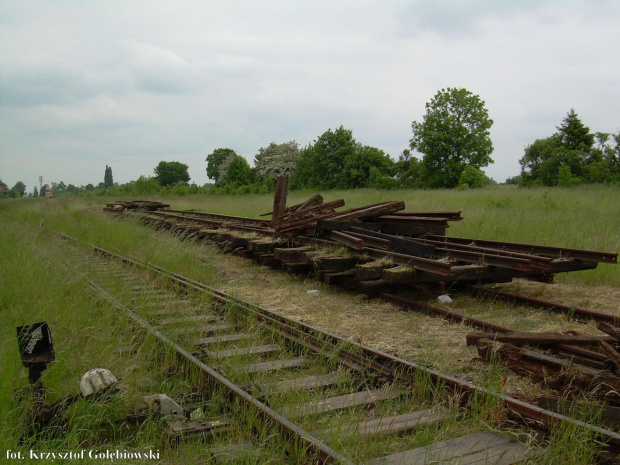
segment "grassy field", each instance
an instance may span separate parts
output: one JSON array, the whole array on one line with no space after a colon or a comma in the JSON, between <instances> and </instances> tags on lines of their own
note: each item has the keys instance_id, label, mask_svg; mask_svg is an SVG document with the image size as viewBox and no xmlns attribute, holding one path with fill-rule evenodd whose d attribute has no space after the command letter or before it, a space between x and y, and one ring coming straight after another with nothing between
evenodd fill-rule
<instances>
[{"instance_id":1,"label":"grassy field","mask_svg":"<svg viewBox=\"0 0 620 465\"><path fill-rule=\"evenodd\" d=\"M284 314L388 350L451 373L468 373L483 383L489 374L469 362L473 355L471 348L464 348L463 337L469 329L461 325L446 325L442 320L399 312L385 304L359 301L353 296L321 287L321 298L309 301L305 290L317 285L278 273L267 274L262 268L206 248L145 228L134 221L120 220L103 212L101 207L113 198L9 199L0 203L0 311L4 319L0 329L0 356L3 380L0 390L0 420L4 450L16 448L21 410L12 393L27 383L27 372L19 362L14 327L44 319L50 323L57 346L57 363L44 373L51 401L67 393L75 393L83 372L101 365L122 373L128 386L136 385L138 378L149 373L147 366L127 371L134 362L120 351L134 335L92 295L81 263L65 255L59 241L48 230L62 232L92 244L159 265L265 305ZM614 252L620 252L620 187L587 186L570 189L521 189L503 187L466 191L330 191L323 194L326 201L343 198L349 208L390 200L405 200L406 210L461 210L464 221L452 223L447 235L524 242ZM176 208L252 217L271 211L272 195L208 196L152 197ZM452 309L510 326L520 319L522 328L556 330L567 323L560 317L495 304L482 306L474 299L460 299ZM596 270L559 275L560 289L579 287L585 299L602 289L620 290L620 267L601 263ZM70 450L88 443L91 432L109 412L82 405L77 413L76 434L47 444L59 450ZM508 389L530 389L524 381L503 372ZM288 205L303 201L315 193L306 191L290 193ZM152 444L154 432L142 431L138 443L141 447ZM556 463L589 463L562 454ZM618 303L610 300L600 310L611 311ZM140 342L138 348L146 353L151 350L148 342ZM200 458L200 451L188 451L188 460ZM116 415L123 406L110 405ZM92 318L95 311L102 318ZM125 446L121 439L114 444ZM176 457L171 463L184 461Z\"/></svg>"}]
</instances>

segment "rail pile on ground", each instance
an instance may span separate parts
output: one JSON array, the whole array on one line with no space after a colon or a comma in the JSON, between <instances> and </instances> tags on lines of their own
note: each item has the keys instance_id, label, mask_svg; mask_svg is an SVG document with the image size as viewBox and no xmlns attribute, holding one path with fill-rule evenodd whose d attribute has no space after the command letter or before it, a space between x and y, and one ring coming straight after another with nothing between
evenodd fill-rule
<instances>
[{"instance_id":1,"label":"rail pile on ground","mask_svg":"<svg viewBox=\"0 0 620 465\"><path fill-rule=\"evenodd\" d=\"M168 208L171 206L169 205L158 202L152 201L146 201L136 200L134 201L117 201L106 204L103 210L114 212L121 212L129 210L140 211L153 211L158 210L164 208Z\"/></svg>"},{"instance_id":2,"label":"rail pile on ground","mask_svg":"<svg viewBox=\"0 0 620 465\"><path fill-rule=\"evenodd\" d=\"M343 199L324 203L320 196L315 196L305 202L289 208L282 217L274 221L163 208L142 213L143 221L193 239L214 241L224 249L276 268L280 267L292 273L314 273L318 279L329 284L340 284L364 294L378 294L395 286L434 286L440 290L453 283L497 283L519 278L550 282L555 274L596 268L599 262L617 263L617 254L613 253L468 238L449 237L444 234L450 222L463 220L459 211L430 212L405 212L404 202L387 202L341 211L335 210L345 205Z\"/></svg>"}]
</instances>

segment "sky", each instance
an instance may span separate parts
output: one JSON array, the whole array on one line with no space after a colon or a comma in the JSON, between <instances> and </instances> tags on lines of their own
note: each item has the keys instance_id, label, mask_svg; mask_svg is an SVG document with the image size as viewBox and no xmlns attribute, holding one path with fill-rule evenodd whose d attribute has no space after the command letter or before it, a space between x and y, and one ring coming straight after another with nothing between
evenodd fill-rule
<instances>
[{"instance_id":1,"label":"sky","mask_svg":"<svg viewBox=\"0 0 620 465\"><path fill-rule=\"evenodd\" d=\"M22 180L30 193L43 175L43 183L61 182L78 186L103 182L106 166L111 166L115 183L125 183L144 175L149 177L160 160L187 163L192 183L206 184L206 156L219 147L231 148L252 162L259 148L293 140L306 147L327 130L345 126L359 143L379 148L396 160L409 145L412 121L422 121L426 104L443 87L465 88L482 98L494 123L491 132L494 163L484 171L498 182L519 174L524 148L535 140L552 135L572 107L592 132L620 132L620 1L472 0L277 0L225 1L207 0L143 1L121 0L0 0L0 178L10 187Z\"/></svg>"}]
</instances>

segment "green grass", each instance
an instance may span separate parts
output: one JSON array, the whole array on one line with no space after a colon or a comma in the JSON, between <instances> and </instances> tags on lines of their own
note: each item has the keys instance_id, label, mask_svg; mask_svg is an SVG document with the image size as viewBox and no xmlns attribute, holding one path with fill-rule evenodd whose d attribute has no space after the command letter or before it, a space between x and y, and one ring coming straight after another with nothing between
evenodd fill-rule
<instances>
[{"instance_id":1,"label":"green grass","mask_svg":"<svg viewBox=\"0 0 620 465\"><path fill-rule=\"evenodd\" d=\"M155 341L136 337L129 325L121 323L113 310L94 296L89 286L90 272L65 253L66 243L47 233L49 228L125 255L132 255L145 264L151 262L217 287L224 281L216 262L226 256L201 254L202 246L145 228L136 221L112 216L102 211L102 206L112 198L23 199L0 201L0 310L3 320L0 330L0 354L3 384L0 388L0 418L4 450L16 448L26 404L20 405L13 397L13 391L27 384L27 373L18 359L15 326L45 320L51 325L58 361L44 373L45 384L50 388L48 399L52 401L65 394L77 392L79 380L88 369L101 366L120 374L127 389L121 401L102 406L79 403L72 407L71 427L75 432L63 438L44 439L38 446L58 450L68 450L86 445L101 445L100 431L105 430L104 419L125 414L131 401L139 397L137 386L139 378L150 374L154 366L174 363L170 354L157 355L149 363L134 365L141 354L157 354ZM451 223L448 235L533 243L614 252L620 251L620 188L608 186L583 186L572 189L522 189L503 187L466 191L380 191L373 190L333 191L324 193L325 201L344 197L347 209L388 200L405 200L407 210L461 210L465 221ZM174 208L253 217L271 210L272 195L205 195L182 197L154 197L150 199L169 203ZM620 285L620 270L617 265L601 264L596 270L559 275L560 282L573 283ZM160 430L151 425L130 434L109 430L108 443L129 448L158 445ZM564 448L577 448L581 440L592 442L590 438L580 437L573 431L560 429L552 439L559 460L565 463L587 463L588 454L574 461L560 451ZM198 443L166 456L170 464L206 460ZM437 391L421 379L414 395L422 402ZM303 201L315 192L304 191L290 193L288 205ZM161 389L175 392L187 387L174 385L164 378L156 377ZM276 451L269 432L262 432L265 450ZM432 429L413 440L418 444L427 443L433 435ZM485 399L480 399L480 414L488 410ZM488 387L495 387L500 376L488 379ZM373 444L369 443L360 457L371 454ZM114 350L129 345L135 352L129 353ZM121 289L122 281L110 284ZM223 406L215 403L214 412Z\"/></svg>"}]
</instances>

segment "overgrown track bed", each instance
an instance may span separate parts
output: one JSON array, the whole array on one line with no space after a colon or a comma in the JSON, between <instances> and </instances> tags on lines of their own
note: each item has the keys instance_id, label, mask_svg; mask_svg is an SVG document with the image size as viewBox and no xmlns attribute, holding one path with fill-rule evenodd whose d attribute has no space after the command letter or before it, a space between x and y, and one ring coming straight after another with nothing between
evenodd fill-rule
<instances>
[{"instance_id":1,"label":"overgrown track bed","mask_svg":"<svg viewBox=\"0 0 620 465\"><path fill-rule=\"evenodd\" d=\"M292 454L308 451L310 461L354 463L429 463L433 460L456 461L463 463L512 463L530 459L536 463L546 452L544 439L531 429L545 430L563 425L596 438L606 444L600 456L614 456L620 449L620 434L578 421L472 384L295 321L154 265L145 265L99 248L94 249L104 257L101 272L119 271L117 267L108 267L107 262L118 261L130 266L120 271L127 282L128 295L110 295L100 284L94 283L96 289L139 326L156 337L202 373L212 384L227 392L233 405L251 405L266 424L273 425L298 448ZM204 301L205 296L211 301L208 307L194 305L196 301ZM243 422L230 411L231 422Z\"/></svg>"},{"instance_id":2,"label":"overgrown track bed","mask_svg":"<svg viewBox=\"0 0 620 465\"><path fill-rule=\"evenodd\" d=\"M167 230L185 240L213 242L223 250L293 274L310 276L326 284L338 286L369 297L378 296L403 308L441 316L452 322L462 322L490 333L466 339L468 344L477 346L480 357L487 361L501 361L513 370L538 382L549 378L554 391L574 397L592 397L598 402L620 403L620 377L616 373L620 366L620 333L610 335L603 325L598 327L604 334L584 341L582 336L536 334L515 336L498 351L492 342L498 340L498 333L517 333L516 329L403 298L412 286L444 292L449 283L450 289L481 292L475 284L509 281L517 277L547 281L556 273L598 266L596 262L617 263L617 254L546 246L456 238L427 234L423 237L408 238L376 233L381 224L341 222L333 219L315 221L315 229L330 228L330 238L342 242L338 243L303 236L283 237L274 234L265 221L194 212L162 210L139 215L146 224ZM495 299L518 301L559 313L568 318L600 322L618 326L619 316L530 299L495 291L487 293ZM410 214L395 214L391 217L381 216L375 219L411 232L411 227L400 223L411 221ZM418 222L436 221L438 216L460 221L459 212L416 213ZM424 258L431 247L436 251L444 251L449 262ZM466 264L472 251L477 251L478 263ZM546 353L519 348L514 345L546 349ZM351 237L337 236L343 231Z\"/></svg>"}]
</instances>

